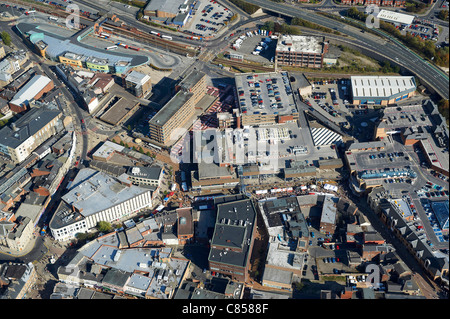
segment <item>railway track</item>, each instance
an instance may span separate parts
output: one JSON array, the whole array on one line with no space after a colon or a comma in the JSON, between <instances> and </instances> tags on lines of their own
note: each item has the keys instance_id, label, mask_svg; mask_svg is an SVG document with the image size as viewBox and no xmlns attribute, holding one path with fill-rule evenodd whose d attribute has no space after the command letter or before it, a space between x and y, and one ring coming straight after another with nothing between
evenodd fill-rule
<instances>
[{"instance_id":1,"label":"railway track","mask_svg":"<svg viewBox=\"0 0 450 319\"><path fill-rule=\"evenodd\" d=\"M109 23L105 21L102 26L112 31L113 34L124 36L136 41L141 42L155 46L158 48L178 54L189 56L196 56L198 52L197 48L168 40L163 39L157 36L142 31L134 27L124 26L120 27ZM12 2L25 7L30 7L35 10L40 12L65 19L70 15L74 16L76 14L68 12L60 8L48 5L37 3L31 4L28 2L17 0L9 0ZM82 19L93 22L98 20L83 14L78 14L78 16Z\"/></svg>"},{"instance_id":2,"label":"railway track","mask_svg":"<svg viewBox=\"0 0 450 319\"><path fill-rule=\"evenodd\" d=\"M213 62L217 64L223 64L239 68L242 68L250 70L254 72L255 71L271 72L275 71L275 67L266 67L258 65L242 62L236 61L220 58L217 58L213 59Z\"/></svg>"}]
</instances>

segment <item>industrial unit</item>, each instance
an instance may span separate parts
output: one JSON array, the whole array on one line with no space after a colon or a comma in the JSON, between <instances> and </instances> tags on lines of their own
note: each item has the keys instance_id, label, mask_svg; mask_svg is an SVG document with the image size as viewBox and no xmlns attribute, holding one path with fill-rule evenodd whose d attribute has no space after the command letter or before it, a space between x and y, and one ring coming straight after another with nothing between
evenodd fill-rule
<instances>
[{"instance_id":1,"label":"industrial unit","mask_svg":"<svg viewBox=\"0 0 450 319\"><path fill-rule=\"evenodd\" d=\"M366 104L385 105L392 104L411 97L415 95L416 88L416 82L413 76L351 76L352 96L354 106L355 105Z\"/></svg>"}]
</instances>

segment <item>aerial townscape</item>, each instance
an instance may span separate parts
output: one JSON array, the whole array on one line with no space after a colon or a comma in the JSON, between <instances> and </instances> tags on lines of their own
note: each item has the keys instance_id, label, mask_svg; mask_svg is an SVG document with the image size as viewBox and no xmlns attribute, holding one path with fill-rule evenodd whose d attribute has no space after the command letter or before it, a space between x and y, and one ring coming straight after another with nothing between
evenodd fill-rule
<instances>
[{"instance_id":1,"label":"aerial townscape","mask_svg":"<svg viewBox=\"0 0 450 319\"><path fill-rule=\"evenodd\" d=\"M175 318L188 314L226 315L242 313L282 315L272 302L294 306L288 299L324 299L391 300L448 299L449 279L449 31L448 0L1 0L0 5L0 299L84 299L173 300Z\"/></svg>"}]
</instances>

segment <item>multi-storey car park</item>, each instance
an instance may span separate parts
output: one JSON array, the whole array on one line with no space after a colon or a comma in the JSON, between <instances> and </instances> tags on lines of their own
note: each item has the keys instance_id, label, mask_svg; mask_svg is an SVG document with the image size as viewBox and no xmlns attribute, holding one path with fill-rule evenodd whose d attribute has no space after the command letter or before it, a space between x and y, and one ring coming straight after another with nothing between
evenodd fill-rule
<instances>
[{"instance_id":1,"label":"multi-storey car park","mask_svg":"<svg viewBox=\"0 0 450 319\"><path fill-rule=\"evenodd\" d=\"M299 115L298 111L296 107L288 75L286 72L281 73L273 72L268 73L250 73L240 74L235 76L235 83L239 102L239 106L242 126L254 125L277 124L296 121Z\"/></svg>"},{"instance_id":2,"label":"multi-storey car park","mask_svg":"<svg viewBox=\"0 0 450 319\"><path fill-rule=\"evenodd\" d=\"M355 165L360 165L365 169L358 172L357 178L365 181L377 179L376 183L380 182L382 185L387 179L394 180L400 180L404 177L402 173L410 174L411 180L413 183L420 180L421 174L417 174L416 166L414 169L409 169L405 167L405 170L400 170L393 166L403 165L408 166L406 157L409 156L412 160L411 152L398 152L398 156L396 152L392 151L393 156L387 155L391 153L391 148L395 145L393 141L398 142L399 135L404 144L403 146L407 147L413 144L421 147L424 158L428 158L429 166L434 164L433 168L438 171L445 170L445 165L442 165L442 158L446 159L445 151L436 155L435 149L439 149L441 151L442 147L440 147L448 141L448 128L445 132L445 128L439 125L434 125L438 122L430 119L430 124L427 125L423 123L416 127L414 118L417 114L409 115L411 114L404 115L409 112L403 108L396 111L400 112L399 116L395 115L395 119L391 123L396 121L396 118L400 118L399 122L391 127L388 126L384 127L385 131L381 132L386 136L382 140L369 143L353 143L349 151L356 153L361 152L361 156L358 158L359 162ZM249 232L253 233L255 226L251 229L247 228L244 232L245 237L242 234L242 229L236 226L244 226L244 228L249 225L244 221L243 223L239 220L235 220L234 215L228 220L216 220L216 230L218 231L223 230L224 237L219 238L220 233L217 233L218 237L214 238L211 242L211 246L216 245L214 252L218 253L220 257L216 256L209 259L212 271L212 267L217 267L219 273L227 276L231 274L231 275L240 280L246 280L245 276L243 279L237 277L243 275L247 275L249 270L246 263L245 257L249 257L250 253L246 256L245 252L239 251L239 248L246 250L245 239ZM282 114L281 118L273 115L279 115L275 109L279 106L276 97L275 101L276 107L274 104L273 114L268 113L263 115L270 116L275 116L266 123L267 118L262 116L261 117L247 118L251 124L247 125L243 125L244 127L255 126L259 126L257 129L257 134L261 142L275 141L282 144L283 142L288 143L290 139L297 139L292 137L295 133L303 136L304 132L299 134L300 129L304 129L307 127L296 127L293 133L289 131L289 125L298 125L295 118L291 119L287 109L286 114ZM113 270L109 271L103 283L105 287L112 288L114 291L123 292L123 290L130 292L131 291L138 292L138 294L147 296L140 285L141 284L147 284L151 289L147 291L158 291L164 289L159 285L154 285L150 284L151 280L144 275L142 279L139 274L126 274L121 271L129 271L131 272L135 270L142 271L142 269L146 264L149 268L150 262L147 265L147 259L144 258L145 262L141 262L141 260L129 258L124 258L125 253L122 256L122 262L128 260L127 266L130 266L130 269L120 269L120 271ZM391 211L394 211L400 214L394 215L386 214L386 216L394 216L390 219L392 228L396 226L393 221L403 217L408 223L404 223L399 222L398 233L399 237L400 232L408 240L407 247L411 252L421 258L423 257L425 266L429 266L437 275L441 268L443 269L445 277L445 263L442 268L442 264L427 260L428 258L433 259L435 258L429 250L424 248L422 243L417 243L417 239L412 236L409 230L404 231L406 226L411 227L409 224L411 216L415 216L413 212L415 212L411 207L411 203L407 198L403 198L400 200L389 200L389 204L391 205ZM286 167L284 170L286 181L296 175L308 177L316 177L316 168L309 165L307 161L304 162L297 160L297 156L302 156L311 160L315 156L317 156L317 152L309 156L305 146L300 145L292 147L292 150L295 156L296 160L291 163L290 167ZM92 260L99 261L99 264L108 265L115 265L120 259L121 254L119 250L115 251L108 247L106 247L98 250L92 249ZM229 175L235 178L236 176L235 172L227 172L225 167L214 166L214 168L204 164L203 171L199 175L199 179L220 178L223 176ZM317 149L324 145L331 145L326 141L331 138L330 135L330 131L325 131L312 127L311 131L312 133L312 139ZM439 224L443 227L448 226L448 214L445 220L445 214L441 214L444 207L445 208L445 203L433 204L436 208L434 213L439 220ZM247 177L252 175L259 170L256 166L249 165L240 170L236 169L236 172L239 172L240 177L245 176ZM233 207L239 209L241 216L245 216L245 205L240 206L239 202L233 202L233 204L226 203L226 207L231 209L227 212L233 215ZM331 221L335 220L334 213L327 210L322 211L322 220L323 222L322 227L326 227L327 220ZM273 273L268 271L265 275L267 286L271 286L271 283L269 279L279 279L283 280L286 279L283 275L282 278L278 277L276 270ZM61 218L65 218L65 221L70 222L71 220L79 218L79 215L64 214ZM372 156L379 151L382 150L386 152L386 158L377 157L377 158L369 157ZM379 171L377 166L382 162L383 166L391 165L390 170ZM164 273L160 273L158 277L155 272L155 279L164 280ZM84 226L81 224L73 224L74 228L67 230L72 231L80 231L75 226ZM261 98L264 106L265 98L266 98L265 93L261 89ZM122 178L117 181L123 185L130 182ZM288 281L282 288L291 289L291 282ZM298 267L298 260L290 260L287 262L292 262L293 266ZM97 242L93 240L93 244L87 249L90 249L97 246ZM329 161L334 162L337 159L328 159L322 160L322 159L318 162ZM247 216L248 218L248 213L252 208L249 203L247 206ZM269 125L278 127L275 130L270 130L268 127ZM379 178L379 173L385 174L387 178ZM258 111L259 107L259 98L257 101L255 110ZM221 209L220 202L217 202L217 207L219 213ZM176 289L176 284L165 291L174 291L170 289ZM169 118L174 114L169 112L164 115ZM391 188L387 191L392 191L390 195L398 195L393 192L394 188ZM189 98L193 97L196 93L189 92ZM237 121L239 127L243 121L242 122L240 117ZM432 141L428 140L430 133L432 130ZM153 297L160 298L160 294L150 295ZM150 256L140 254L138 257L141 258ZM271 260L276 259L277 255L271 255ZM268 83L256 81L254 83L258 82L264 86ZM127 259L134 260L134 267L132 267L131 262ZM286 216L279 216L280 222L283 217L289 220ZM410 127L404 126L403 120L406 124L410 123ZM177 109L180 104L176 104L173 109ZM122 288L127 286L127 289L120 289L116 290L117 287ZM234 242L233 239L239 239L239 243ZM287 101L290 101L288 92L285 93L288 97ZM131 278L126 286L125 284L125 281ZM330 162L328 165L332 166L336 164ZM374 99L374 97L370 95L369 100ZM227 235L230 235L232 238L228 240ZM289 83L289 79L288 78L284 84ZM308 145L310 151L313 145ZM93 193L87 196L97 196ZM334 229L330 228L328 232L332 232ZM249 237L250 241L254 238L252 233L252 237ZM67 205L66 209L70 209L70 205ZM295 224L291 218L291 222L295 227ZM118 283L122 283L122 287L119 287ZM394 98L403 97L403 94ZM259 81L258 76L253 77ZM269 91L269 86L264 87ZM378 127L383 128L383 123ZM280 157L280 160L285 161L285 159ZM302 130L307 132L309 135L309 130ZM278 239L275 239L277 245L278 244L277 240L282 241ZM283 107L279 109L283 112ZM393 109L391 109L386 112L393 111ZM106 216L102 213L102 218ZM275 172L275 174L282 173L280 172ZM308 232L307 228L303 231ZM295 101L293 104L295 110ZM448 200L447 202L447 211L448 209ZM109 212L110 214L114 214L114 212ZM417 238L421 240L422 236ZM260 114L252 114L256 116ZM328 208L332 208L331 204ZM255 215L255 223L256 221L256 213ZM315 238L313 234L311 238ZM212 260L215 258L220 260ZM448 269L448 261L446 266ZM351 160L350 155L348 160ZM332 223L329 223L333 228ZM97 268L97 265L92 269ZM277 95L273 94L275 98ZM280 96L282 102L284 101ZM400 187L396 190L399 191ZM222 213L226 214L223 210ZM86 63L84 65L89 66ZM273 86L273 83L269 83ZM269 102L271 102L269 96ZM364 152L370 152L365 154ZM131 170L129 173L133 173ZM367 183L368 186L371 183ZM397 186L401 186L398 183ZM97 202L92 204L98 204ZM249 219L252 219L251 215ZM115 235L111 235L113 238ZM412 241L409 239L415 239ZM249 248L251 252L251 247L249 247ZM154 266L152 262L152 268ZM84 277L87 274L83 274ZM91 64L92 69L94 68ZM410 236L407 238L406 235ZM272 80L267 82L274 81ZM378 103L382 104L383 102ZM242 112L240 116L242 116ZM447 171L448 173L448 166Z\"/></svg>"}]
</instances>

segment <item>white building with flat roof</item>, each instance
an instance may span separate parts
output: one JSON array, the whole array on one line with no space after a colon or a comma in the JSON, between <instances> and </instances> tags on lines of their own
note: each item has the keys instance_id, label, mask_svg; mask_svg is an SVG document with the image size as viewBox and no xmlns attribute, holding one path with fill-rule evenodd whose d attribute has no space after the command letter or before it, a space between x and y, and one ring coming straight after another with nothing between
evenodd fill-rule
<instances>
[{"instance_id":1,"label":"white building with flat roof","mask_svg":"<svg viewBox=\"0 0 450 319\"><path fill-rule=\"evenodd\" d=\"M382 9L383 10L380 10L377 16L378 19L396 24L404 24L409 25L413 23L414 17L413 15L409 15L401 13Z\"/></svg>"}]
</instances>

